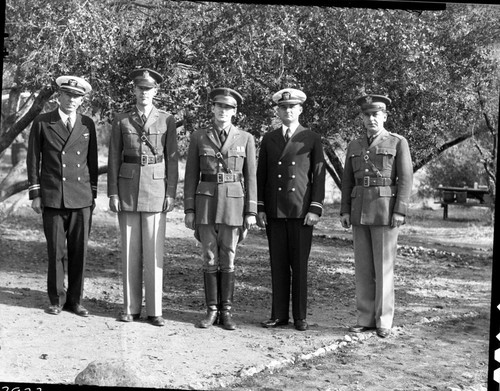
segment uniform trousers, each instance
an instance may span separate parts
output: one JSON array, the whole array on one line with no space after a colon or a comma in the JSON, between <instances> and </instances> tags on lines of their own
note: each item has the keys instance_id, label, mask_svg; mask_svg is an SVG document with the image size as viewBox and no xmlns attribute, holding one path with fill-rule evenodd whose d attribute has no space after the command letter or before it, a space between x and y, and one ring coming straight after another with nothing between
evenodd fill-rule
<instances>
[{"instance_id":1,"label":"uniform trousers","mask_svg":"<svg viewBox=\"0 0 500 391\"><path fill-rule=\"evenodd\" d=\"M289 318L290 282L292 294L292 312L294 320L306 320L307 304L307 278L308 260L312 243L313 226L304 225L304 218L291 219L277 218L268 218L266 229L269 244L272 284L272 308L271 319L279 319L284 320Z\"/></svg>"},{"instance_id":2,"label":"uniform trousers","mask_svg":"<svg viewBox=\"0 0 500 391\"><path fill-rule=\"evenodd\" d=\"M393 323L395 298L394 291L394 267L397 250L397 241L399 229L386 226L353 225L353 238L355 262L356 295L357 307L357 324L361 326L383 328L391 328Z\"/></svg>"},{"instance_id":3,"label":"uniform trousers","mask_svg":"<svg viewBox=\"0 0 500 391\"><path fill-rule=\"evenodd\" d=\"M240 238L241 228L239 227L222 224L201 224L196 227L202 247L203 268L204 272L233 272L236 250Z\"/></svg>"},{"instance_id":4,"label":"uniform trousers","mask_svg":"<svg viewBox=\"0 0 500 391\"><path fill-rule=\"evenodd\" d=\"M87 246L91 223L91 206L78 209L60 209L44 207L43 212L43 226L47 244L48 256L48 271L47 280L48 294L51 305L75 305L80 303L84 285L84 274L87 251ZM64 261L67 255L68 289L66 293L64 284L65 276Z\"/></svg>"},{"instance_id":5,"label":"uniform trousers","mask_svg":"<svg viewBox=\"0 0 500 391\"><path fill-rule=\"evenodd\" d=\"M143 275L144 283L147 316L162 316L163 275L163 262L166 222L166 213L160 212L122 212L118 213L121 235L122 269L124 300L124 313L129 314L140 314L143 294Z\"/></svg>"}]
</instances>

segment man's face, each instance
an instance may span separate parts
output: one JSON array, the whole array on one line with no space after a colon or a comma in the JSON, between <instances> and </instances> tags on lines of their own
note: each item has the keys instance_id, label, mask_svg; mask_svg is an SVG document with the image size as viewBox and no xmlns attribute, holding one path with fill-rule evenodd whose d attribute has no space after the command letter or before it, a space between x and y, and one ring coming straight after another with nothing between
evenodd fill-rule
<instances>
[{"instance_id":1,"label":"man's face","mask_svg":"<svg viewBox=\"0 0 500 391\"><path fill-rule=\"evenodd\" d=\"M382 111L374 111L372 112L363 112L361 115L366 131L367 130L368 134L372 135L377 133L384 128L384 124L387 119L387 113Z\"/></svg>"},{"instance_id":2,"label":"man's face","mask_svg":"<svg viewBox=\"0 0 500 391\"><path fill-rule=\"evenodd\" d=\"M237 109L229 105L222 103L214 103L212 107L212 113L214 114L214 118L217 123L223 124L231 122L232 117L237 114L236 113Z\"/></svg>"},{"instance_id":3,"label":"man's face","mask_svg":"<svg viewBox=\"0 0 500 391\"><path fill-rule=\"evenodd\" d=\"M157 88L153 87L137 86L134 87L134 92L136 99L137 104L143 106L147 106L152 104L154 96L156 96L157 92Z\"/></svg>"},{"instance_id":4,"label":"man's face","mask_svg":"<svg viewBox=\"0 0 500 391\"><path fill-rule=\"evenodd\" d=\"M83 95L74 94L70 92L65 91L61 91L58 99L60 108L65 114L69 115L75 113L80 105L81 105L83 101Z\"/></svg>"},{"instance_id":5,"label":"man's face","mask_svg":"<svg viewBox=\"0 0 500 391\"><path fill-rule=\"evenodd\" d=\"M279 104L278 107L277 112L284 125L290 125L290 124L298 121L299 117L303 110L302 105L298 104Z\"/></svg>"}]
</instances>

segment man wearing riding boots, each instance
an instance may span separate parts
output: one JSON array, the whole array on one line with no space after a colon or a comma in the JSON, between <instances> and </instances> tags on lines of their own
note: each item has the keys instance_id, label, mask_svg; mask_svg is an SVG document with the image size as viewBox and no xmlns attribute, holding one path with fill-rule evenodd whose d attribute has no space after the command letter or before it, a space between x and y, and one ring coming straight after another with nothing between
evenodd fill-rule
<instances>
[{"instance_id":1,"label":"man wearing riding boots","mask_svg":"<svg viewBox=\"0 0 500 391\"><path fill-rule=\"evenodd\" d=\"M394 288L393 271L397 248L397 241L400 225L404 224L412 187L413 169L408 142L404 137L387 131L384 126L387 119L386 107L392 102L388 97L380 95L366 95L357 99L366 133L350 143L347 150L342 183L340 215L343 228L353 226L357 311L357 324L348 328L352 332L358 333L375 329L378 336L384 338L390 336L394 315Z\"/></svg>"},{"instance_id":2,"label":"man wearing riding boots","mask_svg":"<svg viewBox=\"0 0 500 391\"><path fill-rule=\"evenodd\" d=\"M184 193L185 223L186 227L193 229L196 239L201 242L204 277L204 283L207 314L196 326L202 328L207 328L218 321L226 330L233 330L237 327L232 319L231 310L233 305L235 256L237 245L245 237L246 233L256 222L257 205L256 186L256 160L255 141L253 136L233 125L231 121L243 99L239 93L229 88L216 88L210 92L209 96L212 102L213 124L207 128L200 129L191 134L185 173Z\"/></svg>"},{"instance_id":3,"label":"man wearing riding boots","mask_svg":"<svg viewBox=\"0 0 500 391\"><path fill-rule=\"evenodd\" d=\"M152 69L136 69L129 74L129 78L133 81L136 104L131 110L117 115L113 123L109 147L108 166L108 192L110 209L118 214L121 236L124 303L123 312L118 316L119 321L129 322L140 319L142 300L142 283L144 274L147 320L155 326L165 326L162 315L163 265L166 213L173 209L178 177L178 159L176 125L174 117L165 111L157 109L153 104L153 98L157 93L162 76Z\"/></svg>"}]
</instances>

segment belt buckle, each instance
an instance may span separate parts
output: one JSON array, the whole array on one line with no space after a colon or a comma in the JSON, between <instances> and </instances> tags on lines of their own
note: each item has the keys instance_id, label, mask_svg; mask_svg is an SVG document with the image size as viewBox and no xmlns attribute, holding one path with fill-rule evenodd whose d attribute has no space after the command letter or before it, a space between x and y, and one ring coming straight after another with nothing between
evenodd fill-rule
<instances>
[{"instance_id":1,"label":"belt buckle","mask_svg":"<svg viewBox=\"0 0 500 391\"><path fill-rule=\"evenodd\" d=\"M223 183L225 182L224 173L217 173L217 183Z\"/></svg>"},{"instance_id":2,"label":"belt buckle","mask_svg":"<svg viewBox=\"0 0 500 391\"><path fill-rule=\"evenodd\" d=\"M365 187L369 187L370 185L370 177L368 176L364 176L363 179L363 186Z\"/></svg>"},{"instance_id":3,"label":"belt buckle","mask_svg":"<svg viewBox=\"0 0 500 391\"><path fill-rule=\"evenodd\" d=\"M141 155L141 165L148 165L148 156L146 155Z\"/></svg>"}]
</instances>

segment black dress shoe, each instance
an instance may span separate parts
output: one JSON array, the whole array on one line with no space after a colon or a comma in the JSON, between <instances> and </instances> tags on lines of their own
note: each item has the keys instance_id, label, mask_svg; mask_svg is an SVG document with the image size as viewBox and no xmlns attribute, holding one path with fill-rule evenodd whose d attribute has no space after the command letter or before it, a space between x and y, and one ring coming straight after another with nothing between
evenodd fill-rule
<instances>
[{"instance_id":1,"label":"black dress shoe","mask_svg":"<svg viewBox=\"0 0 500 391\"><path fill-rule=\"evenodd\" d=\"M165 323L164 319L160 316L148 316L148 321L153 325L161 327L165 325Z\"/></svg>"},{"instance_id":2,"label":"black dress shoe","mask_svg":"<svg viewBox=\"0 0 500 391\"><path fill-rule=\"evenodd\" d=\"M391 329L385 328L377 328L376 331L377 335L382 338L387 338L391 333Z\"/></svg>"},{"instance_id":3,"label":"black dress shoe","mask_svg":"<svg viewBox=\"0 0 500 391\"><path fill-rule=\"evenodd\" d=\"M375 329L375 327L363 326L359 325L349 326L349 332L358 333L360 333L373 330Z\"/></svg>"},{"instance_id":4,"label":"black dress shoe","mask_svg":"<svg viewBox=\"0 0 500 391\"><path fill-rule=\"evenodd\" d=\"M123 322L130 322L138 320L140 318L140 314L127 314L123 312L122 311L119 315L117 320Z\"/></svg>"},{"instance_id":5,"label":"black dress shoe","mask_svg":"<svg viewBox=\"0 0 500 391\"><path fill-rule=\"evenodd\" d=\"M272 328L280 326L285 326L289 324L289 323L288 319L271 319L261 323L262 326L266 328Z\"/></svg>"},{"instance_id":6,"label":"black dress shoe","mask_svg":"<svg viewBox=\"0 0 500 391\"><path fill-rule=\"evenodd\" d=\"M58 305L52 305L48 307L46 311L48 314L57 315L61 313L62 307Z\"/></svg>"},{"instance_id":7,"label":"black dress shoe","mask_svg":"<svg viewBox=\"0 0 500 391\"><path fill-rule=\"evenodd\" d=\"M295 320L294 323L295 330L296 329L300 331L306 331L308 328L308 323L305 321L307 320Z\"/></svg>"},{"instance_id":8,"label":"black dress shoe","mask_svg":"<svg viewBox=\"0 0 500 391\"><path fill-rule=\"evenodd\" d=\"M67 305L65 304L63 308L64 310L75 313L75 314L83 317L87 317L89 314L88 310L80 304L71 305Z\"/></svg>"}]
</instances>

